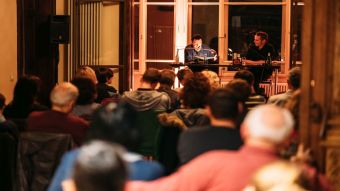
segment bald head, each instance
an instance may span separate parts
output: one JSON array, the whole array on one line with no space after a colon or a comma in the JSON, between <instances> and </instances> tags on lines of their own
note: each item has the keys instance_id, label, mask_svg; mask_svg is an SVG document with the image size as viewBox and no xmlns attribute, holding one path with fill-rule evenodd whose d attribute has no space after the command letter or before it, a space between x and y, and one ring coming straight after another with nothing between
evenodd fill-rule
<instances>
[{"instance_id":1,"label":"bald head","mask_svg":"<svg viewBox=\"0 0 340 191\"><path fill-rule=\"evenodd\" d=\"M67 106L75 102L79 94L77 87L72 84L68 82L62 82L54 87L50 95L50 99L52 103L53 107L54 106L62 107Z\"/></svg>"},{"instance_id":2,"label":"bald head","mask_svg":"<svg viewBox=\"0 0 340 191\"><path fill-rule=\"evenodd\" d=\"M283 143L288 137L291 133L293 129L294 122L293 118L291 114L288 110L272 105L263 105L255 108L248 113L245 119L243 124L246 129L248 133L246 139L251 139L264 140L274 145Z\"/></svg>"}]
</instances>

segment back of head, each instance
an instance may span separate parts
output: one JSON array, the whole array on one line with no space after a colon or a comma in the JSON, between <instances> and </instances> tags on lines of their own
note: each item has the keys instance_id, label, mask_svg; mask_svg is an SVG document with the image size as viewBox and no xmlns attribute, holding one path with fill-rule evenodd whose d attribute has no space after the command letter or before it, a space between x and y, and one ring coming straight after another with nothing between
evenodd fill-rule
<instances>
[{"instance_id":1,"label":"back of head","mask_svg":"<svg viewBox=\"0 0 340 191\"><path fill-rule=\"evenodd\" d=\"M248 113L244 120L243 124L248 131L249 135L248 139L254 139L264 141L273 145L281 144L286 140L291 133L293 129L294 122L292 114L286 109L281 108L274 105L268 105L261 105L256 107Z\"/></svg>"},{"instance_id":2,"label":"back of head","mask_svg":"<svg viewBox=\"0 0 340 191\"><path fill-rule=\"evenodd\" d=\"M77 87L72 84L68 82L62 82L54 87L52 91L51 90L50 98L52 105L60 107L63 107L68 105L73 102L75 102L79 94Z\"/></svg>"},{"instance_id":3,"label":"back of head","mask_svg":"<svg viewBox=\"0 0 340 191\"><path fill-rule=\"evenodd\" d=\"M35 76L24 76L20 78L19 78L16 84L14 89L13 102L15 104L20 104L29 105L33 103L38 93L39 87L39 78Z\"/></svg>"},{"instance_id":4,"label":"back of head","mask_svg":"<svg viewBox=\"0 0 340 191\"><path fill-rule=\"evenodd\" d=\"M156 69L154 68L150 68L146 70L142 77L142 79L144 82L153 83L158 83L161 75L160 76L160 72Z\"/></svg>"},{"instance_id":5,"label":"back of head","mask_svg":"<svg viewBox=\"0 0 340 191\"><path fill-rule=\"evenodd\" d=\"M100 67L97 71L96 73L97 79L99 83L107 83L108 79L112 78L113 76L113 71L111 69L103 67Z\"/></svg>"},{"instance_id":6,"label":"back of head","mask_svg":"<svg viewBox=\"0 0 340 191\"><path fill-rule=\"evenodd\" d=\"M177 73L177 77L180 82L183 80L184 80L185 77L189 74L193 74L193 73L190 69L186 68L182 69L180 69Z\"/></svg>"},{"instance_id":7,"label":"back of head","mask_svg":"<svg viewBox=\"0 0 340 191\"><path fill-rule=\"evenodd\" d=\"M126 166L122 158L123 150L120 146L101 141L93 141L88 144L81 147L79 154L74 166L73 176L72 177L75 183L76 189L79 191L123 191L127 177L127 171Z\"/></svg>"},{"instance_id":8,"label":"back of head","mask_svg":"<svg viewBox=\"0 0 340 191\"><path fill-rule=\"evenodd\" d=\"M174 72L173 71L168 69L165 69L161 71L161 74L159 82L161 85L165 84L163 85L173 86L176 76Z\"/></svg>"},{"instance_id":9,"label":"back of head","mask_svg":"<svg viewBox=\"0 0 340 191\"><path fill-rule=\"evenodd\" d=\"M231 80L228 84L226 84L225 88L228 88L234 91L236 96L237 96L238 100L244 103L246 102L251 94L251 90L250 86L245 80L241 79L233 79L235 80Z\"/></svg>"},{"instance_id":10,"label":"back of head","mask_svg":"<svg viewBox=\"0 0 340 191\"><path fill-rule=\"evenodd\" d=\"M306 177L304 177L302 169L296 164L286 161L277 161L263 167L256 172L253 176L251 181L251 185L254 191L303 191L310 187L307 182L308 182Z\"/></svg>"},{"instance_id":11,"label":"back of head","mask_svg":"<svg viewBox=\"0 0 340 191\"><path fill-rule=\"evenodd\" d=\"M209 97L208 101L208 105L213 116L217 119L226 119L234 121L236 121L237 118L239 113L238 108L238 100L236 96L232 90L230 89L225 88L221 88L214 91L213 91Z\"/></svg>"},{"instance_id":12,"label":"back of head","mask_svg":"<svg viewBox=\"0 0 340 191\"><path fill-rule=\"evenodd\" d=\"M211 90L210 86L209 81L202 73L198 72L188 76L185 81L184 86L180 94L180 97L185 107L194 108L202 108L206 105L208 96Z\"/></svg>"},{"instance_id":13,"label":"back of head","mask_svg":"<svg viewBox=\"0 0 340 191\"><path fill-rule=\"evenodd\" d=\"M93 114L90 126L91 126L88 131L88 140L98 139L116 143L120 144L127 148L128 150L133 151L137 150L140 138L139 130L136 123L137 113L129 104L125 103L121 103L117 104L115 103L111 103L97 109Z\"/></svg>"},{"instance_id":14,"label":"back of head","mask_svg":"<svg viewBox=\"0 0 340 191\"><path fill-rule=\"evenodd\" d=\"M83 66L81 67L77 70L76 77L85 77L90 78L96 85L98 81L97 80L96 74L94 70L91 68L87 66Z\"/></svg>"},{"instance_id":15,"label":"back of head","mask_svg":"<svg viewBox=\"0 0 340 191\"><path fill-rule=\"evenodd\" d=\"M267 33L262 31L258 31L257 33L256 31L256 36L260 36L262 40L267 40L268 42L268 34Z\"/></svg>"},{"instance_id":16,"label":"back of head","mask_svg":"<svg viewBox=\"0 0 340 191\"><path fill-rule=\"evenodd\" d=\"M237 72L236 72L234 76L234 79L242 79L248 82L248 84L252 86L254 82L254 76L250 71L246 70L241 70Z\"/></svg>"},{"instance_id":17,"label":"back of head","mask_svg":"<svg viewBox=\"0 0 340 191\"><path fill-rule=\"evenodd\" d=\"M76 86L79 92L79 95L77 99L77 104L80 105L84 105L93 103L96 97L97 91L96 92L96 87L92 80L88 78L84 77L75 77L71 82L72 84Z\"/></svg>"},{"instance_id":18,"label":"back of head","mask_svg":"<svg viewBox=\"0 0 340 191\"><path fill-rule=\"evenodd\" d=\"M288 83L293 87L291 88L296 89L300 88L301 76L301 69L299 67L295 67L291 69L288 74Z\"/></svg>"},{"instance_id":19,"label":"back of head","mask_svg":"<svg viewBox=\"0 0 340 191\"><path fill-rule=\"evenodd\" d=\"M220 87L220 80L219 76L215 72L207 70L203 70L205 71L202 71L202 74L206 76L209 80L209 81L211 88L216 89Z\"/></svg>"},{"instance_id":20,"label":"back of head","mask_svg":"<svg viewBox=\"0 0 340 191\"><path fill-rule=\"evenodd\" d=\"M2 110L4 108L5 104L5 102L6 100L4 95L0 93L0 110Z\"/></svg>"}]
</instances>

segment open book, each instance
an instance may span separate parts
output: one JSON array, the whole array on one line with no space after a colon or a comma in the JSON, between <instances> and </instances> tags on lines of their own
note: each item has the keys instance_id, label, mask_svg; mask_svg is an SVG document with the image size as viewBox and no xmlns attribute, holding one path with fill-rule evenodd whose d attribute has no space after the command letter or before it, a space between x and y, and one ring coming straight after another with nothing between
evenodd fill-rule
<instances>
[{"instance_id":1,"label":"open book","mask_svg":"<svg viewBox=\"0 0 340 191\"><path fill-rule=\"evenodd\" d=\"M216 57L212 57L198 56L194 56L194 60L203 60L201 61L208 60L212 60Z\"/></svg>"}]
</instances>

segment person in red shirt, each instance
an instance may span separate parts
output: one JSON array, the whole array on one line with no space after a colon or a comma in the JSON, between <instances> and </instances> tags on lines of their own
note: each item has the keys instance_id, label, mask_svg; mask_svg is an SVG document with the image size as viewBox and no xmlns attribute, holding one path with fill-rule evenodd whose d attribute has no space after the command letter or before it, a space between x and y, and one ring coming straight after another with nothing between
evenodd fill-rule
<instances>
[{"instance_id":1,"label":"person in red shirt","mask_svg":"<svg viewBox=\"0 0 340 191\"><path fill-rule=\"evenodd\" d=\"M241 127L241 131L245 144L239 151L210 151L196 158L182 167L172 175L148 183L144 182L133 181L128 183L126 189L128 191L161 191L196 191L200 190L211 191L219 191L223 190L234 191L239 191L243 189L250 180L252 173L261 167L278 159L277 151L281 144L288 138L292 131L294 123L293 118L289 111L272 105L264 105L257 107L248 113Z\"/></svg>"},{"instance_id":2,"label":"person in red shirt","mask_svg":"<svg viewBox=\"0 0 340 191\"><path fill-rule=\"evenodd\" d=\"M64 82L55 86L50 95L50 99L52 103L52 107L51 110L39 112L32 112L29 116L27 120L27 124L28 126L27 131L32 131L50 133L70 134L73 138L74 142L79 146L82 142L85 136L86 131L89 126L88 122L81 118L74 115L70 114L76 102L77 98L79 94L78 90L75 86L68 82Z\"/></svg>"}]
</instances>

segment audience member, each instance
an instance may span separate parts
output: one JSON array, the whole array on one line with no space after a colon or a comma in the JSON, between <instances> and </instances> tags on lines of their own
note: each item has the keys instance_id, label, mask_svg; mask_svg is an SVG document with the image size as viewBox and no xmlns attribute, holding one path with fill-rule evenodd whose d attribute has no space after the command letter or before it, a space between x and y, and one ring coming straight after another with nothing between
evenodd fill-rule
<instances>
[{"instance_id":1,"label":"audience member","mask_svg":"<svg viewBox=\"0 0 340 191\"><path fill-rule=\"evenodd\" d=\"M97 71L97 75L98 83L96 86L97 91L98 95L96 101L97 103L101 103L103 100L107 98L118 97L117 91L114 87L110 85L112 83L113 75L114 77L113 72L110 68L100 67Z\"/></svg>"},{"instance_id":2,"label":"audience member","mask_svg":"<svg viewBox=\"0 0 340 191\"><path fill-rule=\"evenodd\" d=\"M210 84L209 84L208 80L202 73L198 72L198 73L191 74L187 76L185 81L184 86L180 94L180 98L183 105L181 109L177 109L169 114L164 114L160 115L160 119L162 123L166 124L167 123L172 123L173 121L178 119L183 122L182 125L184 129L189 127L207 125L210 123L208 117L204 108L205 108L207 101L208 96L211 90Z\"/></svg>"},{"instance_id":3,"label":"audience member","mask_svg":"<svg viewBox=\"0 0 340 191\"><path fill-rule=\"evenodd\" d=\"M208 151L225 149L230 150L237 150L242 144L241 136L239 130L236 126L237 117L242 111L239 110L239 105L240 103L235 95L232 90L228 89L216 89L210 96L208 100L207 109L207 114L211 122L209 126L202 127L198 128L192 128L188 130L183 132L180 137L178 145L178 153L180 160L182 164L186 163L190 161L194 158Z\"/></svg>"},{"instance_id":4,"label":"audience member","mask_svg":"<svg viewBox=\"0 0 340 191\"><path fill-rule=\"evenodd\" d=\"M99 83L98 82L95 71L90 67L86 66L81 66L77 71L77 72L75 77L86 77L91 79L94 83L95 84Z\"/></svg>"},{"instance_id":5,"label":"audience member","mask_svg":"<svg viewBox=\"0 0 340 191\"><path fill-rule=\"evenodd\" d=\"M245 117L248 111L246 104L245 104L251 94L250 87L250 86L245 80L241 79L234 79L229 82L229 83L225 85L225 88L228 88L234 91L234 93L238 99L241 103L242 107L242 113L239 114L236 124L237 128L239 128Z\"/></svg>"},{"instance_id":6,"label":"audience member","mask_svg":"<svg viewBox=\"0 0 340 191\"><path fill-rule=\"evenodd\" d=\"M96 87L92 80L88 78L82 77L75 77L71 82L72 84L76 86L79 92L79 95L77 99L76 104L73 109L71 113L75 115L83 118L86 120L90 120L92 114L94 110L100 106L100 104L94 102L96 98L97 94Z\"/></svg>"},{"instance_id":7,"label":"audience member","mask_svg":"<svg viewBox=\"0 0 340 191\"><path fill-rule=\"evenodd\" d=\"M178 80L181 86L182 85L183 87L186 77L191 75L192 74L194 73L188 68L183 68L185 69L180 69L177 73L176 75ZM182 88L180 87L178 88L176 88L175 91L180 92Z\"/></svg>"},{"instance_id":8,"label":"audience member","mask_svg":"<svg viewBox=\"0 0 340 191\"><path fill-rule=\"evenodd\" d=\"M295 91L300 88L301 75L301 71L299 67L295 67L290 70L288 74L287 85L288 83L288 91L284 93L280 94L274 95L269 98L267 103L272 104L274 104L283 108L289 98L290 99L294 91Z\"/></svg>"},{"instance_id":9,"label":"audience member","mask_svg":"<svg viewBox=\"0 0 340 191\"><path fill-rule=\"evenodd\" d=\"M160 111L166 111L170 110L170 108L171 102L169 97L166 93L162 92L159 92L155 89L158 84L160 77L160 72L156 69L152 68L148 68L145 72L142 77L140 86L137 90L128 92L124 92L123 97L122 95L122 100L125 101L130 104L138 111L145 111L149 110Z\"/></svg>"},{"instance_id":10,"label":"audience member","mask_svg":"<svg viewBox=\"0 0 340 191\"><path fill-rule=\"evenodd\" d=\"M36 111L40 111L47 110L48 108L38 103L36 100L39 88L39 85L37 79L39 78L35 76L26 76L19 78L14 88L13 100L5 107L3 115L8 119L26 119L31 112Z\"/></svg>"},{"instance_id":11,"label":"audience member","mask_svg":"<svg viewBox=\"0 0 340 191\"><path fill-rule=\"evenodd\" d=\"M83 119L78 117L71 114L70 113L72 110L79 94L78 89L72 84L67 82L63 82L55 86L51 92L50 97L51 102L52 106L51 110L38 112L32 112L29 116L27 120L28 127L28 131L52 133L70 134L73 138L74 142L78 145L80 145L84 139L85 133L88 128L88 123Z\"/></svg>"},{"instance_id":12,"label":"audience member","mask_svg":"<svg viewBox=\"0 0 340 191\"><path fill-rule=\"evenodd\" d=\"M175 173L167 177L154 181L148 183L144 182L130 182L127 186L128 191L136 190L141 191L146 190L150 191L157 190L167 191L174 190L178 191L211 190L226 190L235 191L242 190L250 180L252 173L261 167L278 159L277 150L290 134L293 128L293 119L289 111L272 105L264 105L257 107L250 111L246 117L241 130L245 145L238 151L210 151L200 156L183 166Z\"/></svg>"},{"instance_id":13,"label":"audience member","mask_svg":"<svg viewBox=\"0 0 340 191\"><path fill-rule=\"evenodd\" d=\"M0 190L5 191L13 191L17 183L15 177L17 177L16 170L15 165L16 167L17 150L17 146L19 133L14 123L5 119L3 115L3 110L5 106L6 101L4 95L0 93L0 154Z\"/></svg>"},{"instance_id":14,"label":"audience member","mask_svg":"<svg viewBox=\"0 0 340 191\"><path fill-rule=\"evenodd\" d=\"M209 81L210 85L213 91L214 90L215 90L220 87L220 79L217 73L213 71L207 70L203 70L201 73L207 77Z\"/></svg>"},{"instance_id":15,"label":"audience member","mask_svg":"<svg viewBox=\"0 0 340 191\"><path fill-rule=\"evenodd\" d=\"M300 112L299 108L301 93L300 89L298 89L294 91L291 96L287 101L284 106L284 108L288 109L292 114L294 118L295 122L294 131L289 140L290 141L286 143L289 145L281 150L281 155L286 158L289 158L296 153L299 143L299 120Z\"/></svg>"},{"instance_id":16,"label":"audience member","mask_svg":"<svg viewBox=\"0 0 340 191\"><path fill-rule=\"evenodd\" d=\"M170 110L172 111L179 108L180 107L180 103L179 96L178 92L174 91L172 88L172 87L174 84L176 76L174 72L173 71L168 69L165 69L161 71L161 74L159 82L160 84L158 90L159 92L163 92L167 93L171 100L171 108Z\"/></svg>"},{"instance_id":17,"label":"audience member","mask_svg":"<svg viewBox=\"0 0 340 191\"><path fill-rule=\"evenodd\" d=\"M125 163L122 158L123 152L120 146L101 141L93 141L88 144L83 146L79 151L79 155L75 161L74 170L72 174L71 179L67 180L62 183L64 191L124 191L125 183L127 179L127 171Z\"/></svg>"},{"instance_id":18,"label":"audience member","mask_svg":"<svg viewBox=\"0 0 340 191\"><path fill-rule=\"evenodd\" d=\"M258 105L264 104L266 103L266 99L264 96L257 94L256 93L254 87L254 76L250 71L246 70L242 70L237 72L236 72L234 76L234 79L242 79L246 81L247 81L250 86L251 90L251 94L245 104L249 110L250 109L251 109Z\"/></svg>"},{"instance_id":19,"label":"audience member","mask_svg":"<svg viewBox=\"0 0 340 191\"><path fill-rule=\"evenodd\" d=\"M135 153L138 149L141 138L141 131L136 122L137 112L129 105L125 103L115 104L117 103L109 103L95 111L90 125L91 127L88 132L88 141L95 140L101 140L120 144L130 151L122 156L128 164L129 180L152 180L163 175L164 171L160 164L154 161L145 161L141 155ZM79 150L74 150L65 154L55 174L51 184L48 190L51 191L61 191L60 182L69 178L73 168L75 160L79 154Z\"/></svg>"},{"instance_id":20,"label":"audience member","mask_svg":"<svg viewBox=\"0 0 340 191\"><path fill-rule=\"evenodd\" d=\"M10 133L13 137L17 139L18 135L18 130L16 126L13 122L6 120L6 119L3 115L3 111L5 106L6 100L4 95L0 93L0 133L6 132Z\"/></svg>"},{"instance_id":21,"label":"audience member","mask_svg":"<svg viewBox=\"0 0 340 191\"><path fill-rule=\"evenodd\" d=\"M3 108L4 110L6 100L4 95L0 93L0 123L2 123L6 121L5 117L3 115Z\"/></svg>"}]
</instances>

